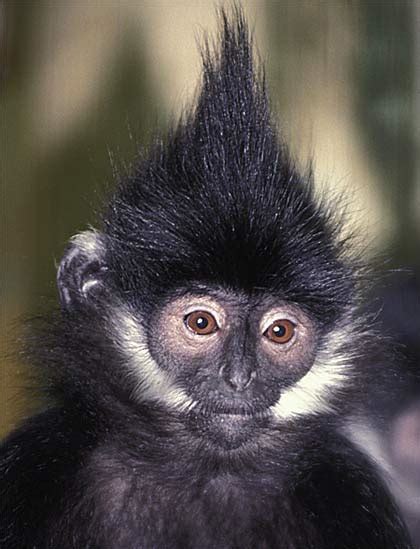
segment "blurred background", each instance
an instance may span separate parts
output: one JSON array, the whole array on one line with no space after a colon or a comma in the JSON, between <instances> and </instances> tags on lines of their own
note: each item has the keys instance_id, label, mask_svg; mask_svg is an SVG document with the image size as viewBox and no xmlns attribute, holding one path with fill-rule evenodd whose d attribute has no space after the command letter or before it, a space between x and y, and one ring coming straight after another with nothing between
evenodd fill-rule
<instances>
[{"instance_id":1,"label":"blurred background","mask_svg":"<svg viewBox=\"0 0 420 549\"><path fill-rule=\"evenodd\" d=\"M24 390L24 369L16 349L23 320L49 308L56 301L55 270L68 238L94 222L103 194L113 185L115 171L130 165L139 146L146 146L157 127L161 128L193 98L200 77L200 62L196 43L205 32L213 32L216 26L215 7L224 3L198 0L5 0L0 5L1 181L1 289L0 436L5 434L33 409L33 401ZM282 131L298 161L305 165L312 158L319 192L343 193L349 213L349 231L355 227L363 236L367 256L385 258L382 269L403 268L414 274L395 278L391 294L386 292L385 320L392 325L406 321L404 302L412 309L406 324L411 336L404 341L411 352L409 369L418 371L420 351L420 304L419 300L420 236L420 2L416 0L250 0L241 2L255 31L260 56L266 62L268 82ZM420 410L415 411L409 446L420 461ZM415 387L405 410L420 403ZM420 508L420 499L413 499L411 506ZM400 311L402 317L396 321L394 311Z\"/></svg>"}]
</instances>

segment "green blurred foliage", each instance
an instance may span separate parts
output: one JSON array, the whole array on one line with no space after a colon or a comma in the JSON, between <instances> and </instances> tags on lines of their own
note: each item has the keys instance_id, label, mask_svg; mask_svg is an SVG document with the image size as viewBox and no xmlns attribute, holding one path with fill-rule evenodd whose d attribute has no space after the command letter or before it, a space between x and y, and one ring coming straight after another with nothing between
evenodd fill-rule
<instances>
[{"instance_id":1,"label":"green blurred foliage","mask_svg":"<svg viewBox=\"0 0 420 549\"><path fill-rule=\"evenodd\" d=\"M376 0L322 1L302 0L298 2L287 0L280 2L270 0L268 4L268 28L270 36L269 77L276 89L281 108L287 110L296 100L296 95L301 94L310 97L312 90L308 85L303 72L314 65L320 73L319 78L328 88L334 75L330 66L337 59L336 52L346 46L348 27L352 30L352 72L348 76L353 92L353 113L358 125L359 137L374 170L377 172L385 200L391 204L397 223L393 241L388 242L383 254L390 259L388 266L420 269L420 230L412 202L418 200L420 144L416 139L416 129L420 124L419 101L416 105L416 69L420 70L420 61L414 38L420 31L415 13L417 0Z\"/></svg>"},{"instance_id":2,"label":"green blurred foliage","mask_svg":"<svg viewBox=\"0 0 420 549\"><path fill-rule=\"evenodd\" d=\"M156 126L158 107L146 64L139 54L142 50L133 44L140 38L128 27L108 69L106 83L88 114L66 137L59 145L41 155L36 145L37 134L32 115L34 82L37 76L33 55L36 51L36 34L47 18L48 2L9 2L6 6L6 33L2 48L5 61L1 90L2 196L1 223L2 227L1 312L1 338L3 359L0 364L0 434L14 418L15 398L23 381L18 375L21 367L14 348L15 332L19 332L19 319L27 318L56 302L55 275L56 269L54 259L58 261L69 238L95 221L95 212L101 205L103 197L112 187L115 169L122 172L137 154L139 143L149 140L150 128ZM11 328L11 324L17 317L18 323Z\"/></svg>"},{"instance_id":3,"label":"green blurred foliage","mask_svg":"<svg viewBox=\"0 0 420 549\"><path fill-rule=\"evenodd\" d=\"M360 49L364 54L355 59L354 76L357 84L356 111L361 129L360 134L379 172L384 192L393 205L398 223L394 242L389 244L395 266L420 264L420 244L414 217L410 212L416 185L420 184L416 161L420 153L419 146L415 139L415 124L420 124L419 113L415 113L415 27L414 0L390 0L383 2L361 0L357 4L361 43Z\"/></svg>"},{"instance_id":4,"label":"green blurred foliage","mask_svg":"<svg viewBox=\"0 0 420 549\"><path fill-rule=\"evenodd\" d=\"M49 295L55 275L55 267L52 257L60 258L65 243L74 234L94 221L92 215L101 199L101 193L113 180L111 156L117 158L120 168L134 157L139 143L149 134L157 111L156 96L150 88L147 67L139 55L140 49L133 44L139 39L128 30L108 70L106 86L101 90L93 108L82 122L78 124L60 145L44 155L38 155L33 140L38 136L31 125L33 119L31 115L33 80L37 76L31 69L32 34L38 21L41 25L46 7L43 3L17 2L8 5L9 25L17 31L9 36L7 61L8 68L2 91L2 127L6 134L3 172L6 200L6 240L5 251L7 268L3 275L7 276L4 286L11 292L18 291L14 284L21 285L22 275L31 285L26 299L36 308L39 296Z\"/></svg>"}]
</instances>

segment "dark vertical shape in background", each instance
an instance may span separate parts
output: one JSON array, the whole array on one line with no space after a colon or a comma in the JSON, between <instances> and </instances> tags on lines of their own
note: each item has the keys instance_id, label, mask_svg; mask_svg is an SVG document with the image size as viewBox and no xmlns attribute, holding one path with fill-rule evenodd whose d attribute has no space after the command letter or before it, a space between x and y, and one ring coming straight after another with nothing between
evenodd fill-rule
<instances>
[{"instance_id":1,"label":"dark vertical shape in background","mask_svg":"<svg viewBox=\"0 0 420 549\"><path fill-rule=\"evenodd\" d=\"M414 35L415 29L414 2L410 0L389 0L382 2L362 0L356 4L360 35L359 52L355 61L355 74L357 95L355 99L355 110L360 126L360 138L364 140L380 177L383 192L394 208L397 224L394 242L390 243L390 252L396 266L420 266L420 243L415 224L414 214L412 206L415 195L415 186L419 184L416 168L416 156L419 144L415 142L415 124L419 124L419 119L415 112L415 64Z\"/></svg>"}]
</instances>

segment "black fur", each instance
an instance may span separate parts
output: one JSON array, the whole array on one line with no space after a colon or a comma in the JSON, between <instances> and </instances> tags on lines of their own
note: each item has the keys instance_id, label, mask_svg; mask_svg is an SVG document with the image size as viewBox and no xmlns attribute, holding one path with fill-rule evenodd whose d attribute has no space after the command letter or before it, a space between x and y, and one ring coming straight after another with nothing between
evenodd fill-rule
<instances>
[{"instance_id":1,"label":"black fur","mask_svg":"<svg viewBox=\"0 0 420 549\"><path fill-rule=\"evenodd\" d=\"M213 56L207 49L204 55L203 87L196 107L170 134L165 142L157 143L148 160L142 163L128 182L120 187L104 220L109 252L108 263L126 297L135 292L144 307L165 289L196 280L246 290L275 291L290 300L303 304L324 320L334 318L340 305L352 301L354 281L352 267L340 260L341 252L333 236L336 219L331 222L313 198L311 177L301 177L291 162L284 146L279 143L272 120L263 77L258 78L253 68L252 51L244 21L238 19L232 27L225 19L220 51Z\"/></svg>"},{"instance_id":2,"label":"black fur","mask_svg":"<svg viewBox=\"0 0 420 549\"><path fill-rule=\"evenodd\" d=\"M331 395L331 411L295 418L276 426L265 418L258 420L245 445L232 448L217 447L207 440L199 420L133 393L136 384L114 340L113 315L121 304L139 317L149 338L149 320L168 298L191 287L203 290L217 288L246 296L265 295L295 303L313 317L322 340L336 325L354 322L354 335L340 350L359 357L370 345L365 327L355 321L359 299L359 270L336 235L336 221L313 196L311 177L299 175L276 135L262 75L256 74L247 28L239 9L231 19L222 14L220 45L216 53L204 49L203 86L195 107L162 142L157 142L132 175L120 183L103 217L103 229L90 249L76 239L67 250L58 277L63 309L29 345L31 356L45 374L48 387L58 405L28 421L4 442L0 452L0 545L4 549L151 548L409 549L411 544L389 494L378 479L373 465L339 432L346 412L350 412L369 375L353 364L348 386Z\"/></svg>"}]
</instances>

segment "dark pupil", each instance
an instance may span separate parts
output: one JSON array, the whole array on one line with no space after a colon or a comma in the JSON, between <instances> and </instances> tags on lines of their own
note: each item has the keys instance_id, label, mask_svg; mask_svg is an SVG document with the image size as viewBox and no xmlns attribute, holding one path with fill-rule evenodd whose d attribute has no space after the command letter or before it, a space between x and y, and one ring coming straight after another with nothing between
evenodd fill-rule
<instances>
[{"instance_id":1,"label":"dark pupil","mask_svg":"<svg viewBox=\"0 0 420 549\"><path fill-rule=\"evenodd\" d=\"M276 337L283 337L286 333L286 329L284 326L280 325L277 325L273 327L273 332Z\"/></svg>"},{"instance_id":2,"label":"dark pupil","mask_svg":"<svg viewBox=\"0 0 420 549\"><path fill-rule=\"evenodd\" d=\"M196 326L200 329L205 329L208 325L208 321L206 318L202 317L198 317L196 321Z\"/></svg>"}]
</instances>

